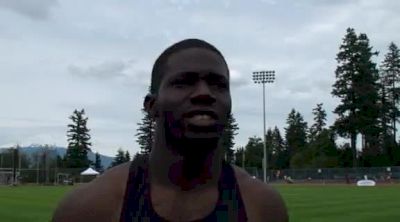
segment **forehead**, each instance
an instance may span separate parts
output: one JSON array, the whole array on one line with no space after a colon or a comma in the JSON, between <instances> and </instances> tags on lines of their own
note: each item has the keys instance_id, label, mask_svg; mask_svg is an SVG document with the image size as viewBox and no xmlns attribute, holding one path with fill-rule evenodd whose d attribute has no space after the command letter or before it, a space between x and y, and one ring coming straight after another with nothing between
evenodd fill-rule
<instances>
[{"instance_id":1,"label":"forehead","mask_svg":"<svg viewBox=\"0 0 400 222\"><path fill-rule=\"evenodd\" d=\"M188 72L212 72L218 74L225 75L228 79L228 69L223 58L215 52L208 49L198 48L188 48L172 54L169 58L166 64L166 70L165 74L176 74Z\"/></svg>"}]
</instances>

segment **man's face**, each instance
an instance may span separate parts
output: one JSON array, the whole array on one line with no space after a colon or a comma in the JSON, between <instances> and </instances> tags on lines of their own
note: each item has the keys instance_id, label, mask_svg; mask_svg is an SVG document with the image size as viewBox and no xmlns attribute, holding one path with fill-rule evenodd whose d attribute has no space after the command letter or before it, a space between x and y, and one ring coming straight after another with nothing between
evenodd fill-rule
<instances>
[{"instance_id":1,"label":"man's face","mask_svg":"<svg viewBox=\"0 0 400 222\"><path fill-rule=\"evenodd\" d=\"M184 137L189 139L214 138L219 137L226 122L231 109L231 101L229 85L229 78L228 69L223 59L216 53L210 50L201 48L188 48L180 51L171 55L167 62L156 100L158 112L162 118L166 128L171 134L176 139Z\"/></svg>"}]
</instances>

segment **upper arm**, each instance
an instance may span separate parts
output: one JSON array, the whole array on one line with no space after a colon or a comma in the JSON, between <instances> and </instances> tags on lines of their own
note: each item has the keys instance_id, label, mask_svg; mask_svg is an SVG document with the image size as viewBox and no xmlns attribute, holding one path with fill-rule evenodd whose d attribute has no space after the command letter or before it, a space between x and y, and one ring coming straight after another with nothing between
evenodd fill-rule
<instances>
[{"instance_id":1,"label":"upper arm","mask_svg":"<svg viewBox=\"0 0 400 222\"><path fill-rule=\"evenodd\" d=\"M249 206L255 208L252 210L255 221L259 221L282 222L289 222L288 215L286 206L280 194L273 188L271 186L260 181L253 184L252 188L248 191Z\"/></svg>"},{"instance_id":2,"label":"upper arm","mask_svg":"<svg viewBox=\"0 0 400 222\"><path fill-rule=\"evenodd\" d=\"M83 188L79 188L68 195L62 200L57 208L54 213L52 221L55 222L72 222L70 221L79 222L88 222L115 221L119 215L118 208L119 200L111 193L107 194L104 189L87 186Z\"/></svg>"},{"instance_id":3,"label":"upper arm","mask_svg":"<svg viewBox=\"0 0 400 222\"><path fill-rule=\"evenodd\" d=\"M77 188L70 193L65 196L59 204L56 209L53 215L52 221L55 222L61 222L74 221L78 222L81 221L85 221L87 212L90 205L84 207L86 188L85 189L86 184Z\"/></svg>"},{"instance_id":4,"label":"upper arm","mask_svg":"<svg viewBox=\"0 0 400 222\"><path fill-rule=\"evenodd\" d=\"M284 201L280 194L274 189L270 186L266 184L261 184L265 187L261 189L264 190L260 196L259 194L259 198L257 201L259 205L260 209L260 214L264 218L269 218L268 222L269 221L274 222L287 222L289 221L287 209Z\"/></svg>"},{"instance_id":5,"label":"upper arm","mask_svg":"<svg viewBox=\"0 0 400 222\"><path fill-rule=\"evenodd\" d=\"M78 187L70 193L66 195L64 199L60 202L53 215L52 222L79 222L83 221L88 222L114 221L118 220L125 190L126 181L129 167L127 164L123 164L112 169L88 184L85 184Z\"/></svg>"},{"instance_id":6,"label":"upper arm","mask_svg":"<svg viewBox=\"0 0 400 222\"><path fill-rule=\"evenodd\" d=\"M262 221L281 222L285 222L289 221L288 216L287 209L284 201L281 196L274 188L267 184L257 179L253 179L246 172L237 167L236 172L240 189L243 199L245 206L246 212L250 221Z\"/></svg>"}]
</instances>

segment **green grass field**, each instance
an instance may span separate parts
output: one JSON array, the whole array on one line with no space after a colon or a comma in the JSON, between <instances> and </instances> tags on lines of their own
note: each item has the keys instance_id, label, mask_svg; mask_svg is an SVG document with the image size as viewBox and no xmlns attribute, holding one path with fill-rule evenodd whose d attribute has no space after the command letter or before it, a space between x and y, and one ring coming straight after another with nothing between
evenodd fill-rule
<instances>
[{"instance_id":1,"label":"green grass field","mask_svg":"<svg viewBox=\"0 0 400 222\"><path fill-rule=\"evenodd\" d=\"M400 221L400 185L392 186L365 187L361 188L352 186L335 186L331 185L327 186L305 185L282 185L276 187L282 194L288 206L291 222L344 222L348 221L355 222L396 222ZM0 186L0 222L44 222L49 221L53 210L55 209L57 203L64 194L72 188L68 187L41 187L31 186L9 187Z\"/></svg>"},{"instance_id":2,"label":"green grass field","mask_svg":"<svg viewBox=\"0 0 400 222\"><path fill-rule=\"evenodd\" d=\"M400 222L400 186L361 187L341 185L318 186L312 185L305 186L297 185L287 185L277 187L283 196L288 206L290 217L290 221L295 222L378 222Z\"/></svg>"}]
</instances>

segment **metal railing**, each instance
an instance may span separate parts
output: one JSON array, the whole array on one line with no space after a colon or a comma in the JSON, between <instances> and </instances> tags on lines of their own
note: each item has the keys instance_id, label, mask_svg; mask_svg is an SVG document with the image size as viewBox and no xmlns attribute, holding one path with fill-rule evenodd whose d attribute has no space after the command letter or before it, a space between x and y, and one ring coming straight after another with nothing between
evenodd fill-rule
<instances>
[{"instance_id":1,"label":"metal railing","mask_svg":"<svg viewBox=\"0 0 400 222\"><path fill-rule=\"evenodd\" d=\"M400 182L400 166L389 166L387 167L370 167L348 168L330 168L308 169L294 169L272 170L267 171L268 182L281 182L290 180L293 182L326 183L353 183L359 180L367 178L375 181L381 183ZM250 174L262 180L262 168L258 169L253 167L245 167L246 171Z\"/></svg>"}]
</instances>

